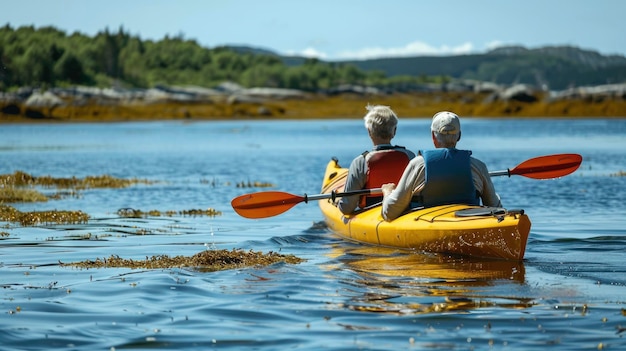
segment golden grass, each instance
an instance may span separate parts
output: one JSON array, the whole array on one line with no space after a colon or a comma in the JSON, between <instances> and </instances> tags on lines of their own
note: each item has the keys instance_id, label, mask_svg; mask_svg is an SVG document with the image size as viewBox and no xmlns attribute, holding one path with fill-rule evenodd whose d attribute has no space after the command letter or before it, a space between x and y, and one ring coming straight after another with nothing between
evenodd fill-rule
<instances>
[{"instance_id":1,"label":"golden grass","mask_svg":"<svg viewBox=\"0 0 626 351\"><path fill-rule=\"evenodd\" d=\"M27 117L25 106L18 106L19 114L0 114L0 123L49 122L109 122L132 121L173 120L274 119L362 118L367 104L379 104L391 106L400 117L430 117L440 110L449 110L465 117L626 117L626 100L617 98L594 101L587 99L578 99L551 101L540 95L537 102L502 101L486 102L488 94L467 92L424 92L383 95L368 95L346 94L331 96L311 94L304 98L279 100L267 100L261 103L231 103L227 101L211 101L191 103L173 102L122 104L99 104L95 102L79 105L70 103L50 109L44 108L37 112L38 118ZM0 103L0 110L6 107Z\"/></svg>"}]
</instances>

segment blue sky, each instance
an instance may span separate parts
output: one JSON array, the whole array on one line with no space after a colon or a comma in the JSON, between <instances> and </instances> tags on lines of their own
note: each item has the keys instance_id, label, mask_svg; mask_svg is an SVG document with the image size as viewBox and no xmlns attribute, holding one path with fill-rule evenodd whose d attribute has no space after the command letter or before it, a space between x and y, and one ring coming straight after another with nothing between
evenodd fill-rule
<instances>
[{"instance_id":1,"label":"blue sky","mask_svg":"<svg viewBox=\"0 0 626 351\"><path fill-rule=\"evenodd\" d=\"M221 45L244 45L267 49L283 54L294 54L317 57L328 60L357 59L396 56L441 55L485 52L494 47L505 45L521 45L532 48L550 45L570 45L607 54L626 55L626 0L527 0L523 1L493 0L229 0L0 0L0 25L10 24L13 28L25 25L44 26L51 25L70 34L75 31L92 35L107 28L115 32L122 26L126 31L145 39L159 40L167 35L174 36L181 35L209 48Z\"/></svg>"}]
</instances>

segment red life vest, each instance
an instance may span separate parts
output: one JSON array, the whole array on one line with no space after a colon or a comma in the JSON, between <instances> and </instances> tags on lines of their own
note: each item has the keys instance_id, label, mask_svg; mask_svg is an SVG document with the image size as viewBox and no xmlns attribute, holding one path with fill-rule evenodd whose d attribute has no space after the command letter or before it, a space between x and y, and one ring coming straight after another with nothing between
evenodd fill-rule
<instances>
[{"instance_id":1,"label":"red life vest","mask_svg":"<svg viewBox=\"0 0 626 351\"><path fill-rule=\"evenodd\" d=\"M368 168L367 178L364 189L380 188L384 184L389 183L393 183L397 184L410 160L409 156L405 152L394 149L389 149L385 150L381 150L365 155ZM362 196L360 200L359 207L363 208L382 201L382 195L378 194Z\"/></svg>"}]
</instances>

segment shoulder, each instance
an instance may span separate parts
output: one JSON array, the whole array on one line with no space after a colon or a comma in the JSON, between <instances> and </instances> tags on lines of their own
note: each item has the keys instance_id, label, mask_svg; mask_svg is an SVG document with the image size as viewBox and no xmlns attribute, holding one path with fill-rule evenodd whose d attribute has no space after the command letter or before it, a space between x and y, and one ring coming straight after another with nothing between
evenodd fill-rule
<instances>
[{"instance_id":1,"label":"shoulder","mask_svg":"<svg viewBox=\"0 0 626 351\"><path fill-rule=\"evenodd\" d=\"M370 152L366 151L361 154L355 157L352 161L350 165L350 168L360 168L365 167L363 166L367 164L366 159L368 157L369 153Z\"/></svg>"},{"instance_id":2,"label":"shoulder","mask_svg":"<svg viewBox=\"0 0 626 351\"><path fill-rule=\"evenodd\" d=\"M482 161L472 156L470 156L470 161L471 165L482 168L486 168L486 164Z\"/></svg>"},{"instance_id":3,"label":"shoulder","mask_svg":"<svg viewBox=\"0 0 626 351\"><path fill-rule=\"evenodd\" d=\"M423 155L421 153L417 153L419 154L413 158L409 163L409 166L414 167L423 166L425 162Z\"/></svg>"},{"instance_id":4,"label":"shoulder","mask_svg":"<svg viewBox=\"0 0 626 351\"><path fill-rule=\"evenodd\" d=\"M406 147L401 146L400 147L396 147L396 149L403 152L412 159L416 156L414 152L405 148Z\"/></svg>"},{"instance_id":5,"label":"shoulder","mask_svg":"<svg viewBox=\"0 0 626 351\"><path fill-rule=\"evenodd\" d=\"M408 156L409 159L411 159L415 157L415 153L408 149L404 146L396 145L394 145L391 147L387 149L390 150L401 152Z\"/></svg>"},{"instance_id":6,"label":"shoulder","mask_svg":"<svg viewBox=\"0 0 626 351\"><path fill-rule=\"evenodd\" d=\"M485 163L482 161L474 157L470 157L470 164L472 168L476 170L481 174L488 178L490 177L489 174L488 169Z\"/></svg>"}]
</instances>

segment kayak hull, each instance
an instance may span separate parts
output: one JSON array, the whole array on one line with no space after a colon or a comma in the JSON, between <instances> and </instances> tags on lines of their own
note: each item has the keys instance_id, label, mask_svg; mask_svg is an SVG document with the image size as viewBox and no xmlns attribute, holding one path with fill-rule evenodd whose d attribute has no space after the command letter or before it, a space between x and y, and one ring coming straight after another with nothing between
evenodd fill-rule
<instances>
[{"instance_id":1,"label":"kayak hull","mask_svg":"<svg viewBox=\"0 0 626 351\"><path fill-rule=\"evenodd\" d=\"M438 206L412 210L391 222L383 221L380 206L360 211L352 215L344 216L333 203L333 198L319 201L319 205L329 229L344 238L358 242L382 246L440 253L487 258L514 260L523 260L531 223L528 217L523 211L458 204ZM343 192L348 169L342 168L334 158L328 163L322 184L322 193L329 194Z\"/></svg>"}]
</instances>

